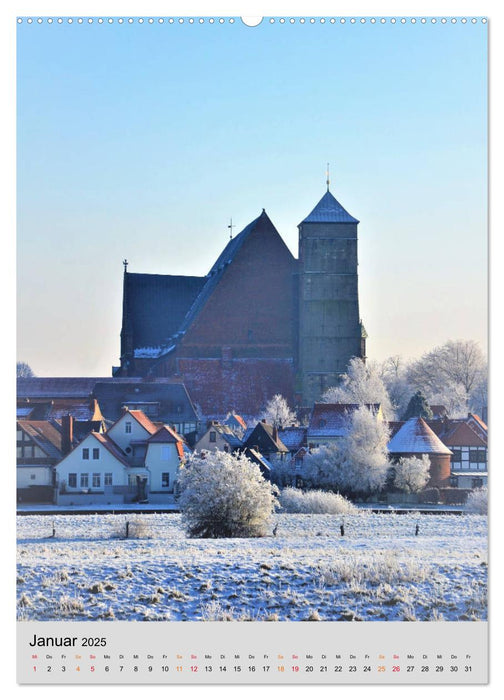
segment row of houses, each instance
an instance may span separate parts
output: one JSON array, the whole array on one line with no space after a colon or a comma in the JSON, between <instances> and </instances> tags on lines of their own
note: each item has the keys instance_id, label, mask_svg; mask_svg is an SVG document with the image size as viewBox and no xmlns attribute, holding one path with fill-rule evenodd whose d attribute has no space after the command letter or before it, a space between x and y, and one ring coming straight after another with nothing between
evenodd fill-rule
<instances>
[{"instance_id":1,"label":"row of houses","mask_svg":"<svg viewBox=\"0 0 504 700\"><path fill-rule=\"evenodd\" d=\"M218 449L228 452L244 451L266 476L270 475L272 461L281 460L292 476L291 484L302 484L303 459L310 449L339 440L348 430L349 417L358 405L315 403L306 426L274 427L262 420L248 427L243 418L232 412L222 419L202 423L183 385L165 381L146 382L129 380L108 386L112 382L89 379L39 379L23 380L18 398L17 445L17 475L18 501L77 505L89 503L111 504L147 500L154 503L173 503L177 498L178 468L192 451L203 452ZM469 414L465 419L450 419L439 410L434 420L411 419L406 423L390 422L391 436L389 450L392 455L428 454L431 462L431 486L476 488L486 484L488 432L485 424L477 415ZM381 406L373 404L367 407L381 417Z\"/></svg>"}]
</instances>

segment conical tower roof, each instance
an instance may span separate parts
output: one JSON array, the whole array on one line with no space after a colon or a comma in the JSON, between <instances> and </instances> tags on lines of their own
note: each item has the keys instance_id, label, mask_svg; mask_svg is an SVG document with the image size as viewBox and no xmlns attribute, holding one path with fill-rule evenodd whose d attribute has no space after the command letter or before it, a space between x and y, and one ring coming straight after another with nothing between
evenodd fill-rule
<instances>
[{"instance_id":1,"label":"conical tower roof","mask_svg":"<svg viewBox=\"0 0 504 700\"><path fill-rule=\"evenodd\" d=\"M328 189L327 191L309 215L304 219L302 223L359 223L359 221L350 215L336 199Z\"/></svg>"},{"instance_id":2,"label":"conical tower roof","mask_svg":"<svg viewBox=\"0 0 504 700\"><path fill-rule=\"evenodd\" d=\"M398 454L453 454L441 441L433 431L421 417L414 417L406 421L403 425L388 443L388 452Z\"/></svg>"}]
</instances>

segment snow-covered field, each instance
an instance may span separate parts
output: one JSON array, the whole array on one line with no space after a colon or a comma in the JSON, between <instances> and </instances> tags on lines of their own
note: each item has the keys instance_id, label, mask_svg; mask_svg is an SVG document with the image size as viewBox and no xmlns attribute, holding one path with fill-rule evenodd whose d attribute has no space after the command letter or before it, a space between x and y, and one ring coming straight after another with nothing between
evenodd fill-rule
<instances>
[{"instance_id":1,"label":"snow-covered field","mask_svg":"<svg viewBox=\"0 0 504 700\"><path fill-rule=\"evenodd\" d=\"M249 539L190 540L182 529L179 514L18 516L18 619L23 620L389 620L485 620L487 615L487 518L480 515L371 514L344 515L344 537L341 533L342 515L275 515L276 537ZM125 540L126 520L129 524L129 538Z\"/></svg>"}]
</instances>

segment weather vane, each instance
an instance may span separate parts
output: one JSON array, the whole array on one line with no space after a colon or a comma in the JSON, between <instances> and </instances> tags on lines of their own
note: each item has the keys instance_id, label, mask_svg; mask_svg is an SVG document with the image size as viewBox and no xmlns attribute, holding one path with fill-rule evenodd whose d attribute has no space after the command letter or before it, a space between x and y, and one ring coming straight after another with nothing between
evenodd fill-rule
<instances>
[{"instance_id":1,"label":"weather vane","mask_svg":"<svg viewBox=\"0 0 504 700\"><path fill-rule=\"evenodd\" d=\"M124 268L124 272L127 272L128 260L125 258L123 261Z\"/></svg>"},{"instance_id":2,"label":"weather vane","mask_svg":"<svg viewBox=\"0 0 504 700\"><path fill-rule=\"evenodd\" d=\"M329 191L330 180L329 171L329 161L327 164L326 177L327 191Z\"/></svg>"},{"instance_id":3,"label":"weather vane","mask_svg":"<svg viewBox=\"0 0 504 700\"><path fill-rule=\"evenodd\" d=\"M230 220L230 225L229 223L228 227L230 230L230 240L232 239L233 235L233 229L235 226L232 221L232 217Z\"/></svg>"}]
</instances>

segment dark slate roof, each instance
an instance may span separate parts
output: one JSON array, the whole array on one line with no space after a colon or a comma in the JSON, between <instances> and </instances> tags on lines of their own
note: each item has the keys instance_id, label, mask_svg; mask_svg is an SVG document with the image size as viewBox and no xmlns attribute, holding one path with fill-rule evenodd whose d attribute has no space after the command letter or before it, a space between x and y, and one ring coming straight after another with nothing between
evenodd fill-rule
<instances>
[{"instance_id":1,"label":"dark slate roof","mask_svg":"<svg viewBox=\"0 0 504 700\"><path fill-rule=\"evenodd\" d=\"M324 437L333 438L347 436L349 428L349 422L354 412L358 410L361 406L360 404L340 403L333 404L320 402L316 402L313 407L307 433L308 439L316 437ZM362 404L369 410L376 414L380 408L380 404Z\"/></svg>"},{"instance_id":2,"label":"dark slate roof","mask_svg":"<svg viewBox=\"0 0 504 700\"><path fill-rule=\"evenodd\" d=\"M190 326L200 312L219 283L227 266L231 264L240 249L249 237L255 230L258 226L267 227L279 235L264 209L259 217L258 217L242 230L237 236L230 240L222 252L206 277L205 283L188 312L181 327L181 331L185 332Z\"/></svg>"},{"instance_id":3,"label":"dark slate roof","mask_svg":"<svg viewBox=\"0 0 504 700\"><path fill-rule=\"evenodd\" d=\"M184 384L178 383L165 383L156 381L148 382L132 381L128 382L97 382L92 395L97 399L104 417L110 421L117 421L121 416L124 405L159 403L159 413L154 419L169 424L176 422L197 422L197 415Z\"/></svg>"},{"instance_id":4,"label":"dark slate roof","mask_svg":"<svg viewBox=\"0 0 504 700\"><path fill-rule=\"evenodd\" d=\"M206 278L202 277L126 273L125 280L125 294L127 301L128 318L132 329L134 348L157 347L168 342L169 338L175 335L180 328L184 318L205 283Z\"/></svg>"},{"instance_id":5,"label":"dark slate roof","mask_svg":"<svg viewBox=\"0 0 504 700\"><path fill-rule=\"evenodd\" d=\"M306 443L307 429L306 427L289 427L285 428L279 428L278 433L280 439L284 445L288 448L290 452L297 452L299 448Z\"/></svg>"},{"instance_id":6,"label":"dark slate roof","mask_svg":"<svg viewBox=\"0 0 504 700\"><path fill-rule=\"evenodd\" d=\"M274 452L289 452L288 448L283 443L278 436L278 430L275 437L275 428L269 424L261 421L255 427L243 443L245 447L253 449L256 446L263 452L267 454Z\"/></svg>"},{"instance_id":7,"label":"dark slate roof","mask_svg":"<svg viewBox=\"0 0 504 700\"><path fill-rule=\"evenodd\" d=\"M17 378L17 394L18 398L52 398L60 397L73 398L85 398L89 397L97 381L109 381L113 378L79 377L32 377L30 378Z\"/></svg>"},{"instance_id":8,"label":"dark slate roof","mask_svg":"<svg viewBox=\"0 0 504 700\"><path fill-rule=\"evenodd\" d=\"M359 221L350 215L328 190L321 199L309 215L304 219L302 223L359 223Z\"/></svg>"}]
</instances>

